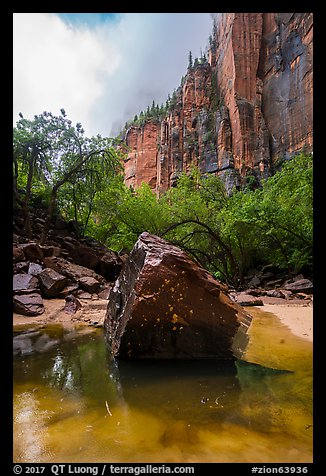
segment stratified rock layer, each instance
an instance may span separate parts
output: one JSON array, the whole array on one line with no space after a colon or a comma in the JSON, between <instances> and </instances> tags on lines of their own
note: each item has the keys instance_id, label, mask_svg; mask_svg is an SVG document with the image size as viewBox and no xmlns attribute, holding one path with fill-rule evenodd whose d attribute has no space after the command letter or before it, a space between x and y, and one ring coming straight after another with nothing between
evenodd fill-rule
<instances>
[{"instance_id":1,"label":"stratified rock layer","mask_svg":"<svg viewBox=\"0 0 326 476\"><path fill-rule=\"evenodd\" d=\"M128 186L138 187L145 181L158 195L173 186L181 172L187 172L191 164L198 165L202 173L213 173L219 175L224 182L228 192L239 186L246 176L256 177L257 181L269 177L278 158L288 157L303 150L312 152L313 144L313 13L220 13L215 15L215 28L207 61L199 62L189 68L182 84L176 91L173 105L162 120L149 121L142 127L131 126L127 132L125 139L130 151L125 162L125 181Z\"/></svg>"},{"instance_id":2,"label":"stratified rock layer","mask_svg":"<svg viewBox=\"0 0 326 476\"><path fill-rule=\"evenodd\" d=\"M228 359L241 356L248 342L247 331L252 319L245 311L228 297L222 284L212 278L207 271L197 265L181 250L162 239L148 233L142 233L139 238L111 292L105 321L106 335L112 354L120 358L141 359Z\"/></svg>"}]
</instances>

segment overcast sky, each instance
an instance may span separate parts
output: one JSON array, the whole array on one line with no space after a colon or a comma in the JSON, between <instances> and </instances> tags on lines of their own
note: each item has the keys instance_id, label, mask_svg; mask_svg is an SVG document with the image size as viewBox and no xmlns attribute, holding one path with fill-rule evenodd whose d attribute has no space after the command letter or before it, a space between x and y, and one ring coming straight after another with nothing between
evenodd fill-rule
<instances>
[{"instance_id":1,"label":"overcast sky","mask_svg":"<svg viewBox=\"0 0 326 476\"><path fill-rule=\"evenodd\" d=\"M213 22L209 13L153 13L91 14L14 13L13 21L13 118L16 123L20 111L27 119L46 110L58 115L62 107L73 122L81 122L88 136L99 134L108 136L116 134L124 123L152 103L153 98L156 103L165 102L167 95L179 86L181 77L187 70L189 49L194 58L206 49Z\"/></svg>"}]
</instances>

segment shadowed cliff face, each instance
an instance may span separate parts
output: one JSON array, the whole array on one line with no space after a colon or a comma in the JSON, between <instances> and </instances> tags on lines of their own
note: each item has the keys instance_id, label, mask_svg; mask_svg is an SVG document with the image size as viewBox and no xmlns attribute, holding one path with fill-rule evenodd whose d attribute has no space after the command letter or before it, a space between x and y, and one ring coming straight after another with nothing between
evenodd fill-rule
<instances>
[{"instance_id":1,"label":"shadowed cliff face","mask_svg":"<svg viewBox=\"0 0 326 476\"><path fill-rule=\"evenodd\" d=\"M216 29L208 56L208 61L196 64L188 70L183 83L177 90L173 107L162 121L147 122L144 127L131 127L126 133L126 141L131 150L125 162L126 184L138 187L145 181L159 194L174 185L179 174L184 171L188 171L191 164L198 166L203 173L213 173L219 175L224 182L228 191L240 185L243 177L253 175L258 181L271 175L271 165L280 157L288 157L301 150L312 151L312 77L313 15L309 13L223 13L215 15Z\"/></svg>"}]
</instances>

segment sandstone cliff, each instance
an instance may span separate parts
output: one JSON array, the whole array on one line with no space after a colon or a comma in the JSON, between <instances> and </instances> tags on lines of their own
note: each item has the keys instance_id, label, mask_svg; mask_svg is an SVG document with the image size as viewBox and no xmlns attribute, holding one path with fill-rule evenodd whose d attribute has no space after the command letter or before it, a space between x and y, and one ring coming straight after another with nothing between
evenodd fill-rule
<instances>
[{"instance_id":1,"label":"sandstone cliff","mask_svg":"<svg viewBox=\"0 0 326 476\"><path fill-rule=\"evenodd\" d=\"M177 90L173 108L159 120L149 120L141 127L133 125L126 131L125 140L130 149L125 165L126 184L137 188L142 182L146 182L159 194L173 186L180 172L189 170L191 164L197 165L203 173L215 173L221 177L229 191L238 186L249 176L258 180L271 174L275 162L280 158L287 158L300 150L312 151L313 124L312 119L312 77L313 13L214 13L214 28L207 60L198 62L189 68L182 84Z\"/></svg>"}]
</instances>

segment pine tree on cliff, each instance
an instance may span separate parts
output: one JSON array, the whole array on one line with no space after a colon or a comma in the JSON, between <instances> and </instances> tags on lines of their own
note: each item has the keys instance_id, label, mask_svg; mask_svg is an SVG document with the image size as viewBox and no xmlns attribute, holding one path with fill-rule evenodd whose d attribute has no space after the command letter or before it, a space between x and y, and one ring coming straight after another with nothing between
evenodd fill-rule
<instances>
[{"instance_id":1,"label":"pine tree on cliff","mask_svg":"<svg viewBox=\"0 0 326 476\"><path fill-rule=\"evenodd\" d=\"M192 52L190 51L189 50L188 63L188 70L192 68L193 66Z\"/></svg>"}]
</instances>

